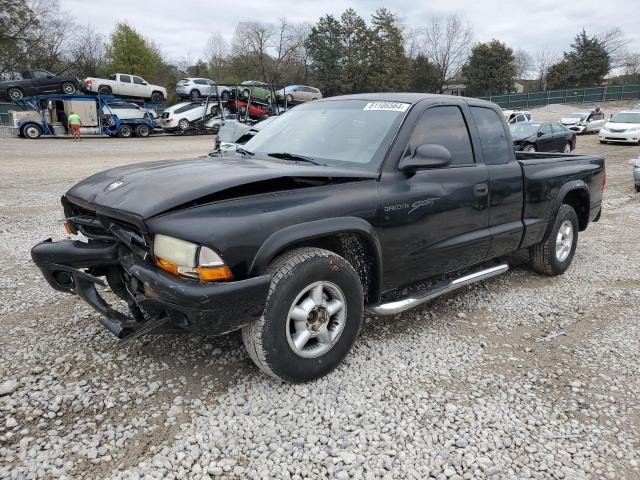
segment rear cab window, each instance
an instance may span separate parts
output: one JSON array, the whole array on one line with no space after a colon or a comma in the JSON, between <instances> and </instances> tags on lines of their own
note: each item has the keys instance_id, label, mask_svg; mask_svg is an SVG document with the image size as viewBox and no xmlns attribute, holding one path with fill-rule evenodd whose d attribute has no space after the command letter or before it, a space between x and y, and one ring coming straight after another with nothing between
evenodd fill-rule
<instances>
[{"instance_id":1,"label":"rear cab window","mask_svg":"<svg viewBox=\"0 0 640 480\"><path fill-rule=\"evenodd\" d=\"M120 75L120 81L124 83L131 83L131 76L129 75Z\"/></svg>"},{"instance_id":2,"label":"rear cab window","mask_svg":"<svg viewBox=\"0 0 640 480\"><path fill-rule=\"evenodd\" d=\"M476 123L480 138L485 164L490 165L507 164L512 158L512 146L501 118L494 110L486 107L470 106L471 113Z\"/></svg>"}]
</instances>

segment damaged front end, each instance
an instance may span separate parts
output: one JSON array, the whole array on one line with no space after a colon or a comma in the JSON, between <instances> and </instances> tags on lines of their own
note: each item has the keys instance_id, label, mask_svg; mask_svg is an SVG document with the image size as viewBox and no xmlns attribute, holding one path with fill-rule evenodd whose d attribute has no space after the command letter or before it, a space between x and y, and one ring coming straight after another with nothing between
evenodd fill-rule
<instances>
[{"instance_id":1,"label":"damaged front end","mask_svg":"<svg viewBox=\"0 0 640 480\"><path fill-rule=\"evenodd\" d=\"M107 209L84 204L80 206L63 198L69 233L81 233L89 242L69 239L53 243L50 238L32 248L32 259L40 269L48 283L56 290L77 295L101 315L101 324L120 339L150 332L162 326L172 326L187 331L208 335L220 335L242 327L262 314L270 282L268 275L243 280L215 283L174 276L154 265L150 238L141 220ZM100 294L96 287L108 285L113 293L126 302L129 312L125 314L112 307Z\"/></svg>"}]
</instances>

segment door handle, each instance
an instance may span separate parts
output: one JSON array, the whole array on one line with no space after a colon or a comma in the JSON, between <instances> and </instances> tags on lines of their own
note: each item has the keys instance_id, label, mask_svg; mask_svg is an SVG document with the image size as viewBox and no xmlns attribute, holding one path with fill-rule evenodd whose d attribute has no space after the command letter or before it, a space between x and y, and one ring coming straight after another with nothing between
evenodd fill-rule
<instances>
[{"instance_id":1,"label":"door handle","mask_svg":"<svg viewBox=\"0 0 640 480\"><path fill-rule=\"evenodd\" d=\"M480 183L473 186L473 192L475 197L482 197L487 195L489 191L488 185L485 183Z\"/></svg>"}]
</instances>

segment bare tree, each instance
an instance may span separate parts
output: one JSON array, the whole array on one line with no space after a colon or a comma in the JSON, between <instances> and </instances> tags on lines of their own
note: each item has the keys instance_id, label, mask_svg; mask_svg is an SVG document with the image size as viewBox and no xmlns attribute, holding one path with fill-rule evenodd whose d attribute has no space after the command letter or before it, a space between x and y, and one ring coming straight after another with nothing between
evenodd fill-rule
<instances>
[{"instance_id":1,"label":"bare tree","mask_svg":"<svg viewBox=\"0 0 640 480\"><path fill-rule=\"evenodd\" d=\"M514 53L515 79L523 79L531 70L533 62L531 55L523 49L517 49Z\"/></svg>"},{"instance_id":2,"label":"bare tree","mask_svg":"<svg viewBox=\"0 0 640 480\"><path fill-rule=\"evenodd\" d=\"M293 61L300 46L301 38L294 26L288 23L285 17L279 18L279 23L273 34L273 66L269 70L269 82L274 84L280 82L282 77L284 67Z\"/></svg>"},{"instance_id":3,"label":"bare tree","mask_svg":"<svg viewBox=\"0 0 640 480\"><path fill-rule=\"evenodd\" d=\"M612 70L620 68L624 66L629 56L634 54L629 53L629 46L630 42L619 28L615 28L598 35L596 36L609 56L611 68Z\"/></svg>"},{"instance_id":4,"label":"bare tree","mask_svg":"<svg viewBox=\"0 0 640 480\"><path fill-rule=\"evenodd\" d=\"M247 58L253 65L259 78L263 80L267 79L267 69L270 58L269 49L275 33L273 25L253 21L251 22L241 22L236 27L232 44L232 51L233 55Z\"/></svg>"},{"instance_id":5,"label":"bare tree","mask_svg":"<svg viewBox=\"0 0 640 480\"><path fill-rule=\"evenodd\" d=\"M629 54L626 59L624 65L622 66L624 74L629 76L640 77L640 54Z\"/></svg>"},{"instance_id":6,"label":"bare tree","mask_svg":"<svg viewBox=\"0 0 640 480\"><path fill-rule=\"evenodd\" d=\"M541 90L546 89L546 80L548 69L557 61L557 56L550 51L545 48L542 48L537 51L535 55L535 69L536 77L538 81L538 85Z\"/></svg>"},{"instance_id":7,"label":"bare tree","mask_svg":"<svg viewBox=\"0 0 640 480\"><path fill-rule=\"evenodd\" d=\"M225 61L229 55L230 49L228 42L225 39L219 32L212 32L210 35L205 46L204 53L206 61L213 74L217 78L221 76Z\"/></svg>"},{"instance_id":8,"label":"bare tree","mask_svg":"<svg viewBox=\"0 0 640 480\"><path fill-rule=\"evenodd\" d=\"M459 79L462 67L467 59L473 36L472 28L462 17L455 14L444 19L435 19L424 28L425 42L425 53L430 62L437 66L439 73L439 90L442 91L444 85L448 82Z\"/></svg>"},{"instance_id":9,"label":"bare tree","mask_svg":"<svg viewBox=\"0 0 640 480\"><path fill-rule=\"evenodd\" d=\"M90 25L86 25L69 40L68 53L69 68L80 78L96 75L101 75L104 71L106 67L106 40L104 36L98 32Z\"/></svg>"},{"instance_id":10,"label":"bare tree","mask_svg":"<svg viewBox=\"0 0 640 480\"><path fill-rule=\"evenodd\" d=\"M420 52L424 46L424 38L423 32L419 29L411 28L407 29L403 32L404 44L406 55L409 59L414 59Z\"/></svg>"}]
</instances>

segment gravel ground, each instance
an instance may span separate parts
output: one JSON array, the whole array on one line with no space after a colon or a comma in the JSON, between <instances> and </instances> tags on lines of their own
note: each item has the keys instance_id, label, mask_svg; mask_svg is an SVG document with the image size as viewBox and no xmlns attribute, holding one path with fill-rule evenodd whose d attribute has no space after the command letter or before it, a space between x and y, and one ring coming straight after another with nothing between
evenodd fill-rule
<instances>
[{"instance_id":1,"label":"gravel ground","mask_svg":"<svg viewBox=\"0 0 640 480\"><path fill-rule=\"evenodd\" d=\"M169 335L142 338L123 348L97 322L97 315L80 300L51 290L30 262L29 247L45 237L63 238L58 198L71 184L98 170L134 161L195 156L207 153L209 138L86 139L79 143L56 139L0 139L0 435L0 478L272 478L525 479L640 479L640 375L640 326L636 312L640 299L640 271L637 260L640 197L633 190L629 160L640 155L640 147L600 145L595 136L579 137L577 153L597 153L607 156L608 178L603 219L581 235L573 265L563 277L549 278L536 275L520 263L507 274L440 299L420 309L387 319L367 318L353 352L332 375L305 385L282 384L260 374L245 354L239 334L217 338ZM540 343L535 341L556 330L566 334Z\"/></svg>"}]
</instances>

